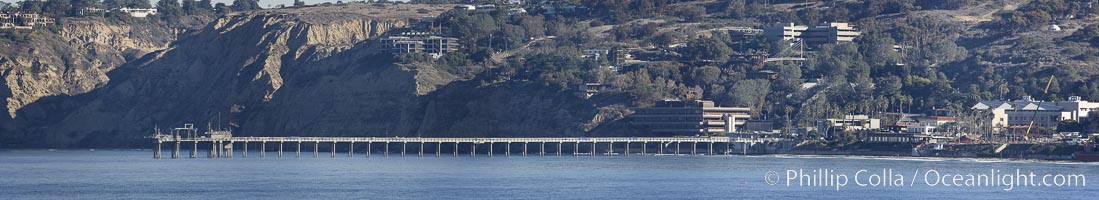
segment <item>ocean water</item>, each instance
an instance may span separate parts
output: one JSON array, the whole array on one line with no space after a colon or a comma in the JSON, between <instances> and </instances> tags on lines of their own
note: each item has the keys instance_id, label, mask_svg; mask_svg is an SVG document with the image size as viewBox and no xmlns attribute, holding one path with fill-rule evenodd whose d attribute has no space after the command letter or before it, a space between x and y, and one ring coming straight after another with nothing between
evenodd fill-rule
<instances>
[{"instance_id":1,"label":"ocean water","mask_svg":"<svg viewBox=\"0 0 1099 200\"><path fill-rule=\"evenodd\" d=\"M445 153L440 159L431 154L421 158L411 153L408 158L393 154L386 158L377 153L369 158L361 154L349 159L344 152L333 158L326 152L316 159L310 155L295 159L292 153L280 159L271 151L262 160L255 152L248 158L215 158L153 159L151 151L0 150L0 199L685 199L1022 199L1092 199L1099 194L1099 164L1047 162L892 158L779 156L579 156L504 156L498 153L492 159L483 154L471 159L467 153L456 159ZM1018 181L1016 170L1023 173L1035 172L1041 185L1042 174L1051 174L1050 186L1014 186L1010 190L1004 185L965 185L965 175L985 175L1003 181L1002 174L993 174L997 169ZM1068 175L1082 175L1084 184L1066 185ZM945 182L955 183L956 177L950 174L964 174L960 186L944 186ZM839 174L846 175L846 186L839 186ZM1055 185L1057 175L1061 175L1061 186ZM871 185L877 173L877 186Z\"/></svg>"}]
</instances>

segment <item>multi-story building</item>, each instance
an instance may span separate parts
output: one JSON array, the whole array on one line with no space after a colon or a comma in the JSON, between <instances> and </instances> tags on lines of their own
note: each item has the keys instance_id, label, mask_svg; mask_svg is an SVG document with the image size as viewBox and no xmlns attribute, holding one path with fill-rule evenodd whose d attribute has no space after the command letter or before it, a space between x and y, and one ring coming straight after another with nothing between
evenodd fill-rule
<instances>
[{"instance_id":1,"label":"multi-story building","mask_svg":"<svg viewBox=\"0 0 1099 200\"><path fill-rule=\"evenodd\" d=\"M920 116L915 118L915 124L910 124L906 127L906 131L910 133L931 134L945 131L940 128L949 123L956 123L956 117L942 116Z\"/></svg>"},{"instance_id":2,"label":"multi-story building","mask_svg":"<svg viewBox=\"0 0 1099 200\"><path fill-rule=\"evenodd\" d=\"M36 26L41 26L56 23L55 19L47 17L43 17L38 14L10 13L0 13L0 28L11 29L31 29Z\"/></svg>"},{"instance_id":3,"label":"multi-story building","mask_svg":"<svg viewBox=\"0 0 1099 200\"><path fill-rule=\"evenodd\" d=\"M401 34L398 36L390 36L382 39L382 43L390 53L396 54L415 53L426 53L436 55L440 55L454 52L459 50L459 45L456 38L435 36L437 35L430 33L409 32Z\"/></svg>"},{"instance_id":4,"label":"multi-story building","mask_svg":"<svg viewBox=\"0 0 1099 200\"><path fill-rule=\"evenodd\" d=\"M830 23L826 22L806 30L801 34L801 38L807 43L814 44L834 43L845 42L852 42L855 38L861 34L861 33L847 23Z\"/></svg>"},{"instance_id":5,"label":"multi-story building","mask_svg":"<svg viewBox=\"0 0 1099 200\"><path fill-rule=\"evenodd\" d=\"M764 35L770 40L801 40L810 44L823 44L828 43L851 42L862 33L847 23L830 23L826 22L812 27L801 25L796 25L793 23L775 23L763 28Z\"/></svg>"},{"instance_id":6,"label":"multi-story building","mask_svg":"<svg viewBox=\"0 0 1099 200\"><path fill-rule=\"evenodd\" d=\"M698 100L688 101L667 100L658 102L652 107L636 108L635 113L629 116L631 125L637 129L656 135L670 136L675 135L722 135L737 132L737 126L742 126L746 120L750 118L750 108L738 107L718 107L711 101Z\"/></svg>"},{"instance_id":7,"label":"multi-story building","mask_svg":"<svg viewBox=\"0 0 1099 200\"><path fill-rule=\"evenodd\" d=\"M764 35L770 40L790 40L799 39L802 33L808 29L809 27L802 25L796 25L793 23L775 23L763 28Z\"/></svg>"},{"instance_id":8,"label":"multi-story building","mask_svg":"<svg viewBox=\"0 0 1099 200\"><path fill-rule=\"evenodd\" d=\"M866 115L846 115L842 118L821 119L817 121L817 130L823 132L833 130L851 131L881 129L880 119L872 118Z\"/></svg>"},{"instance_id":9,"label":"multi-story building","mask_svg":"<svg viewBox=\"0 0 1099 200\"><path fill-rule=\"evenodd\" d=\"M1082 98L1078 96L1070 96L1067 101L1058 102L1057 105L1062 107L1062 111L1068 113L1063 120L1071 120L1080 122L1082 121L1086 121L1089 116L1089 112L1099 112L1099 102L1091 102L1082 100Z\"/></svg>"},{"instance_id":10,"label":"multi-story building","mask_svg":"<svg viewBox=\"0 0 1099 200\"><path fill-rule=\"evenodd\" d=\"M1069 97L1068 101L1054 102L1047 102L1034 100L1029 96L1024 96L1022 99L1013 101L983 101L976 104L971 109L986 111L991 117L991 125L994 131L998 131L1004 128L1014 128L1018 129L1029 128L1037 128L1041 131L1046 130L1055 130L1059 122L1065 120L1086 121L1090 111L1099 111L1099 103L1084 101L1078 96Z\"/></svg>"}]
</instances>

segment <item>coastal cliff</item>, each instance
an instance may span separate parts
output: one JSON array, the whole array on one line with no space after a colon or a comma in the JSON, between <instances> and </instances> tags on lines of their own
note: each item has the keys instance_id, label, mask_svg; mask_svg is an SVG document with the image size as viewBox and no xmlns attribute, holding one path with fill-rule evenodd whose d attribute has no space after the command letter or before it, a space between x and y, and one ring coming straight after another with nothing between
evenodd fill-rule
<instances>
[{"instance_id":1,"label":"coastal cliff","mask_svg":"<svg viewBox=\"0 0 1099 200\"><path fill-rule=\"evenodd\" d=\"M158 21L134 20L128 23L116 22L109 22L105 20L65 18L53 32L46 30L36 30L28 32L25 39L18 41L7 40L2 41L4 48L0 52L0 68L3 72L3 91L0 91L7 111L8 118L17 117L17 111L43 97L82 94L106 84L109 80L107 73L125 63L140 57L147 53L164 49L181 34L187 31L186 24L168 25ZM201 19L189 19L189 23L203 23Z\"/></svg>"},{"instance_id":2,"label":"coastal cliff","mask_svg":"<svg viewBox=\"0 0 1099 200\"><path fill-rule=\"evenodd\" d=\"M235 14L216 19L190 34L183 34L173 41L163 43L98 35L70 36L149 53L126 62L124 54L111 54L112 63L126 63L117 67L96 71L99 78L80 87L78 92L40 94L43 100L19 102L20 107L8 109L14 115L0 136L8 146L65 148L70 147L141 147L147 142L142 137L151 134L155 127L164 129L192 122L203 128L208 124L228 126L239 136L480 136L579 135L583 128L577 125L591 120L595 109L567 93L543 90L540 86L514 85L484 86L472 76L455 75L428 64L395 64L393 56L377 49L379 35L408 26L423 15L438 15L451 5L434 5L427 14L397 5L382 9L363 4L343 6L269 10ZM45 59L40 56L28 56L34 59Z\"/></svg>"}]
</instances>

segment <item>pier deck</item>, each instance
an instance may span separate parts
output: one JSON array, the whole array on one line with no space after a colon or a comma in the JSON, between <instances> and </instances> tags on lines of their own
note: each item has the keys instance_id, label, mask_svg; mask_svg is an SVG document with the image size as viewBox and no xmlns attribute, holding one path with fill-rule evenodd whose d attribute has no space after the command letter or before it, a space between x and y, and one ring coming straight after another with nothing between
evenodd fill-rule
<instances>
[{"instance_id":1,"label":"pier deck","mask_svg":"<svg viewBox=\"0 0 1099 200\"><path fill-rule=\"evenodd\" d=\"M373 143L384 144L384 156L388 157L390 150L390 143L400 143L400 156L406 156L408 143L418 144L420 158L424 155L424 146L435 143L435 157L441 156L444 143L448 147L453 147L453 155L457 158L460 145L467 144L471 158L477 155L478 145L487 145L487 155L492 158L495 143L506 145L505 156L511 156L513 143L522 143L522 156L528 155L528 145L532 143L539 146L536 150L540 157L546 154L546 144L556 144L556 155L561 156L566 143L571 144L574 156L581 154L596 156L597 144L605 143L607 152L603 155L613 156L616 142L623 151L623 155L628 156L633 152L644 156L648 153L663 154L680 154L681 144L688 143L691 155L698 155L698 143L709 146L705 149L710 155L714 154L714 143L725 143L724 153L728 154L729 144L735 143L744 144L766 143L768 139L754 138L707 137L542 137L520 138L453 138L431 137L234 137L230 134L209 134L211 137L182 137L183 133L170 135L158 134L151 137L156 140L156 147L153 158L162 158L161 148L164 143L173 144L171 158L180 158L180 146L185 143L191 146L190 157L196 159L200 143L210 143L208 157L215 158L233 158L234 147L240 146L244 157L248 156L248 143L259 143L260 157L266 157L268 143L276 144L278 158L283 156L285 142L297 147L294 151L296 157L300 157L302 144L312 144L314 157L318 157L321 144L331 144L331 156L335 157L338 144L344 144L347 150L347 157L355 156L355 143L366 144L365 155L370 157ZM657 143L658 152L648 152L649 143ZM630 147L639 142L641 148L640 152L630 151ZM590 145L588 151L580 152L581 144ZM671 148L674 143L674 151L665 151L665 147Z\"/></svg>"}]
</instances>

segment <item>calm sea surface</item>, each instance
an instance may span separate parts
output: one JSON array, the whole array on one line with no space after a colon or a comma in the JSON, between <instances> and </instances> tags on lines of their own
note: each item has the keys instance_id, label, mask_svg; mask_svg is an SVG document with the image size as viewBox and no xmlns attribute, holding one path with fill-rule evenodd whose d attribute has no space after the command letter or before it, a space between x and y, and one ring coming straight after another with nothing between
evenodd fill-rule
<instances>
[{"instance_id":1,"label":"calm sea surface","mask_svg":"<svg viewBox=\"0 0 1099 200\"><path fill-rule=\"evenodd\" d=\"M1021 199L1095 199L1099 194L1099 164L997 161L765 156L673 156L521 157L514 154L508 159L499 154L490 159L485 155L435 158L433 154L420 158L411 153L408 157L374 155L370 159L361 154L351 159L340 153L335 159L323 152L321 158L293 158L293 154L278 160L271 151L264 160L254 153L248 158L218 159L153 159L150 151L68 151L0 150L0 199L370 199L720 199ZM1047 182L1055 184L1057 175L1062 175L1061 186L1014 186L1007 192L1002 173L1010 174L1012 185L1020 184L1016 169L1025 174L1034 172L1040 185L1044 174L1051 174ZM993 178L1000 185L975 182L966 186L967 175L982 175ZM1086 185L1067 185L1068 175L1084 175ZM846 186L839 186L841 174L847 177ZM946 182L957 183L962 186L945 186ZM959 183L953 174L963 174ZM811 170L828 171L828 176Z\"/></svg>"}]
</instances>

